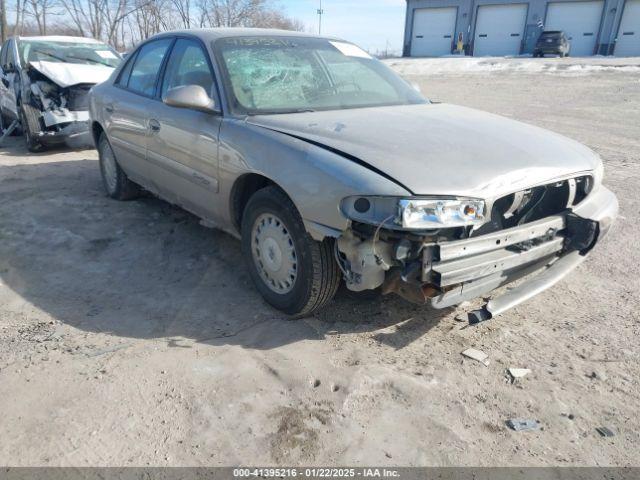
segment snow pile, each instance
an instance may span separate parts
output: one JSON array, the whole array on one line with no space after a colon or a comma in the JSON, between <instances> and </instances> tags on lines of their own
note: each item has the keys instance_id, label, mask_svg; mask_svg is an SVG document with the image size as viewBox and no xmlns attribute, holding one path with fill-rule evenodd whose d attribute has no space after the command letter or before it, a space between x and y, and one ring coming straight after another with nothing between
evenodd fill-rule
<instances>
[{"instance_id":1,"label":"snow pile","mask_svg":"<svg viewBox=\"0 0 640 480\"><path fill-rule=\"evenodd\" d=\"M400 58L384 60L386 64L402 75L458 75L502 72L528 74L542 73L576 75L600 72L640 73L640 58L587 57L581 58L544 58L540 59L536 58L516 57L512 58L504 57L459 57L426 58Z\"/></svg>"}]
</instances>

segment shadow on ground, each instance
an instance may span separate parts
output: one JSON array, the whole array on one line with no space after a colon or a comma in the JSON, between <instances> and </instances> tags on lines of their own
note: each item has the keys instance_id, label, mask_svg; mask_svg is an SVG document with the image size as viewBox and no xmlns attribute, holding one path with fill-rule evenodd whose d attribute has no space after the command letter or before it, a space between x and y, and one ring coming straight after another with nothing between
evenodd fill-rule
<instances>
[{"instance_id":1,"label":"shadow on ground","mask_svg":"<svg viewBox=\"0 0 640 480\"><path fill-rule=\"evenodd\" d=\"M62 322L89 332L103 332L130 338L168 338L169 345L179 347L182 337L212 344L235 344L258 349L269 349L303 339L324 338L326 334L373 331L400 324L392 333L377 334L377 340L400 349L428 332L447 311L435 311L411 305L394 296L383 297L375 292L354 295L343 287L330 305L310 320L294 322L264 303L254 288L244 264L238 241L226 234L200 226L197 218L156 198L144 198L129 202L119 202L104 197L96 160L74 160L0 167L0 271L3 283L21 295L24 299Z\"/></svg>"}]
</instances>

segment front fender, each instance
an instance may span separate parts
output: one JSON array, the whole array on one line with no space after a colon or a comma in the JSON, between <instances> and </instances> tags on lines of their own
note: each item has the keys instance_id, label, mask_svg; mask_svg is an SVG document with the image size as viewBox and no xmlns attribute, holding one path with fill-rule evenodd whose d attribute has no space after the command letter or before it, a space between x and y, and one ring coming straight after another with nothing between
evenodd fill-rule
<instances>
[{"instance_id":1,"label":"front fender","mask_svg":"<svg viewBox=\"0 0 640 480\"><path fill-rule=\"evenodd\" d=\"M326 236L336 236L348 226L348 219L340 212L340 203L343 198L354 195L409 195L410 192L379 174L343 156L307 142L263 127L252 125L240 120L224 121L220 135L220 174L222 198L230 198L231 190L236 179L247 173L255 173L265 176L283 189L290 197L298 209L309 232L318 240ZM232 220L229 213L227 219Z\"/></svg>"}]
</instances>

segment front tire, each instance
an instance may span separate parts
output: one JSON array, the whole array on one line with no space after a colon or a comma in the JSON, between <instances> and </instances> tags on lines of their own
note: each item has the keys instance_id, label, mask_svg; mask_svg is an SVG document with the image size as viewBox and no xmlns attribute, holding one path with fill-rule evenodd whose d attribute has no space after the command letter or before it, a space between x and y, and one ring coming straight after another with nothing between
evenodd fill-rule
<instances>
[{"instance_id":1,"label":"front tire","mask_svg":"<svg viewBox=\"0 0 640 480\"><path fill-rule=\"evenodd\" d=\"M309 315L325 305L334 297L340 282L340 273L334 257L332 238L317 243L306 231L301 217L292 201L277 187L271 186L260 190L251 197L244 211L242 222L242 248L253 282L266 301L274 307L295 318L301 318Z\"/></svg>"},{"instance_id":2,"label":"front tire","mask_svg":"<svg viewBox=\"0 0 640 480\"><path fill-rule=\"evenodd\" d=\"M133 199L139 196L141 191L139 186L130 180L117 162L115 155L105 134L101 133L98 143L98 149L100 169L104 187L108 196L114 199L121 200L128 200Z\"/></svg>"},{"instance_id":3,"label":"front tire","mask_svg":"<svg viewBox=\"0 0 640 480\"><path fill-rule=\"evenodd\" d=\"M37 138L37 132L40 130L39 125L39 113L35 108L28 104L21 105L19 110L20 114L20 120L26 148L29 152L36 153L43 151L44 147Z\"/></svg>"}]
</instances>

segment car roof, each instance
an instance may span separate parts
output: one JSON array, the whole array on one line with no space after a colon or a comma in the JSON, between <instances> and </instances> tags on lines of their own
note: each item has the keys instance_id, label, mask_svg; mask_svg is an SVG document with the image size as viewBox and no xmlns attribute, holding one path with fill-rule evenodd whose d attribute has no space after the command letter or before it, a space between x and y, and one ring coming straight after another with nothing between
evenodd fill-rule
<instances>
[{"instance_id":1,"label":"car roof","mask_svg":"<svg viewBox=\"0 0 640 480\"><path fill-rule=\"evenodd\" d=\"M203 28L199 29L190 29L176 30L159 33L149 38L159 38L164 36L179 35L189 35L198 37L204 41L210 41L222 38L256 36L276 36L317 38L335 40L335 38L315 35L303 32L276 29L254 28Z\"/></svg>"}]
</instances>

